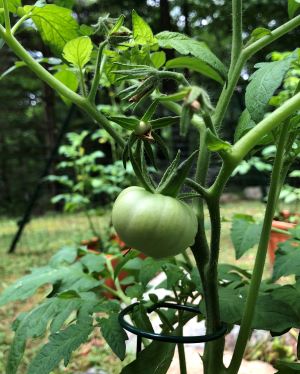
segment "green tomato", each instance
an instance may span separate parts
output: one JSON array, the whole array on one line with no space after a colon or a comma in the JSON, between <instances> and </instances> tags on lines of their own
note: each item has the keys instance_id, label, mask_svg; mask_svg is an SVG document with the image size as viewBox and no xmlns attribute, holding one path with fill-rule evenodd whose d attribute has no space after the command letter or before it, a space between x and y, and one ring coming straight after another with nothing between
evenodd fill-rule
<instances>
[{"instance_id":1,"label":"green tomato","mask_svg":"<svg viewBox=\"0 0 300 374\"><path fill-rule=\"evenodd\" d=\"M120 237L128 246L141 251L148 256L155 258L161 258L173 256L183 251L190 246L193 245L197 230L197 219L195 214L191 208L183 202L171 197L146 191L144 188L134 186L124 189L116 200L113 207L112 214L112 220L114 228Z\"/></svg>"}]
</instances>

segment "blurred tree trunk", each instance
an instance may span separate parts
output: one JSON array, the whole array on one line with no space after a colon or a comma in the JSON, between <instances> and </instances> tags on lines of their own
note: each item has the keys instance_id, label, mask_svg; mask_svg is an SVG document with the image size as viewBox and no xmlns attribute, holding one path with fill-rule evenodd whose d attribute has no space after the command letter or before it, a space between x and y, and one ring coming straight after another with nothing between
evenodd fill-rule
<instances>
[{"instance_id":1,"label":"blurred tree trunk","mask_svg":"<svg viewBox=\"0 0 300 374\"><path fill-rule=\"evenodd\" d=\"M189 5L188 0L183 0L182 9L182 13L185 19L185 23L184 32L186 35L191 36L191 31L189 21Z\"/></svg>"}]
</instances>

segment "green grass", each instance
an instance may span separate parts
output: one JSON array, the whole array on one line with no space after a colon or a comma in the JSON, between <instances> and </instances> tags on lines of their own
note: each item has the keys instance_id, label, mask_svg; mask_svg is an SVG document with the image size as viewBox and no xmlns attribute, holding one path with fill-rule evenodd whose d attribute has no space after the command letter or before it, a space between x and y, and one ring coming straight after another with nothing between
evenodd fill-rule
<instances>
[{"instance_id":1,"label":"green grass","mask_svg":"<svg viewBox=\"0 0 300 374\"><path fill-rule=\"evenodd\" d=\"M13 281L27 273L33 267L45 265L51 256L62 246L77 243L84 239L88 239L93 236L84 214L60 215L51 215L33 219L26 228L15 254L8 256L7 251L17 228L16 221L8 218L0 218L0 291ZM92 366L99 366L109 374L116 374L120 372L121 364L110 352L101 338L96 332L90 341L74 354L68 369L61 368L54 373L56 374L80 372ZM0 374L4 374L4 360L13 337L10 326L15 317L21 312L29 309L43 297L43 289L38 294L25 302L16 302L0 308ZM240 260L236 261L230 237L230 222L224 222L221 247L220 262L228 262L248 269L252 269L255 253L255 249L248 251ZM263 216L263 204L258 202L237 202L224 205L222 209L222 216L228 220L236 213L252 214L259 219ZM40 341L29 342L23 362L18 373L25 374L30 359L37 350ZM94 224L101 232L107 227L110 219L110 213L108 212L101 216L94 217ZM269 265L267 265L265 273L269 274Z\"/></svg>"}]
</instances>

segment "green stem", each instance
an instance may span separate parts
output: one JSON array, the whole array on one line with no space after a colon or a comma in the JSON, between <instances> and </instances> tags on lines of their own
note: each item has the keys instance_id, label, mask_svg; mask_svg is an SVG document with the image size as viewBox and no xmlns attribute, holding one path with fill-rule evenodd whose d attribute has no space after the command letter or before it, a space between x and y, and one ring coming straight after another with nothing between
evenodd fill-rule
<instances>
[{"instance_id":1,"label":"green stem","mask_svg":"<svg viewBox=\"0 0 300 374\"><path fill-rule=\"evenodd\" d=\"M8 1L7 0L3 0L4 15L5 27L7 34L10 35L11 33L11 28L10 17L8 5Z\"/></svg>"},{"instance_id":2,"label":"green stem","mask_svg":"<svg viewBox=\"0 0 300 374\"><path fill-rule=\"evenodd\" d=\"M209 262L205 269L205 275L207 286L207 291L209 298L206 302L206 309L207 331L208 333L212 333L218 329L221 325L218 290L218 262L220 247L221 223L219 196L211 196L207 201L210 216L211 226L211 230L210 253ZM223 358L223 353L225 340L223 337L215 341L206 343L203 360L206 373L222 373L224 369Z\"/></svg>"},{"instance_id":3,"label":"green stem","mask_svg":"<svg viewBox=\"0 0 300 374\"><path fill-rule=\"evenodd\" d=\"M231 59L230 72L234 68L240 54L243 46L242 39L242 0L232 0L232 16L233 14L232 21L232 44Z\"/></svg>"},{"instance_id":4,"label":"green stem","mask_svg":"<svg viewBox=\"0 0 300 374\"><path fill-rule=\"evenodd\" d=\"M14 25L11 30L11 33L14 35L18 29L23 23L26 19L30 18L31 16L30 14L26 14L20 18Z\"/></svg>"},{"instance_id":5,"label":"green stem","mask_svg":"<svg viewBox=\"0 0 300 374\"><path fill-rule=\"evenodd\" d=\"M90 103L86 98L84 98L71 90L52 75L29 54L26 50L17 40L13 35L9 35L5 32L3 27L0 24L0 36L7 44L11 49L19 58L25 62L29 69L33 71L40 79L48 84L52 88L63 96L67 98L73 103L82 109L87 113L107 131L116 141L119 145L123 147L125 143L121 136L117 133L111 125L107 118L98 111L95 106Z\"/></svg>"},{"instance_id":6,"label":"green stem","mask_svg":"<svg viewBox=\"0 0 300 374\"><path fill-rule=\"evenodd\" d=\"M86 97L87 95L85 84L84 75L83 71L80 67L79 71L80 83L81 91L83 96Z\"/></svg>"},{"instance_id":7,"label":"green stem","mask_svg":"<svg viewBox=\"0 0 300 374\"><path fill-rule=\"evenodd\" d=\"M184 344L182 343L178 343L177 345L179 358L180 370L180 374L187 374L186 359L185 355L185 351ZM183 329L182 312L179 312L179 333L182 337L183 333Z\"/></svg>"},{"instance_id":8,"label":"green stem","mask_svg":"<svg viewBox=\"0 0 300 374\"><path fill-rule=\"evenodd\" d=\"M234 145L231 150L231 157L233 161L237 164L245 157L254 146L256 146L262 137L269 133L277 127L283 122L291 115L300 109L300 92L288 100L282 105L260 122L244 136L236 143Z\"/></svg>"},{"instance_id":9,"label":"green stem","mask_svg":"<svg viewBox=\"0 0 300 374\"><path fill-rule=\"evenodd\" d=\"M123 295L121 294L117 291L108 286L103 283L100 287L106 290L110 293L118 298L127 305L130 305L131 301L130 299L126 297L127 298L123 298Z\"/></svg>"},{"instance_id":10,"label":"green stem","mask_svg":"<svg viewBox=\"0 0 300 374\"><path fill-rule=\"evenodd\" d=\"M159 71L158 74L161 79L173 79L181 83L185 86L190 86L190 84L187 80L182 73L180 73L169 71Z\"/></svg>"},{"instance_id":11,"label":"green stem","mask_svg":"<svg viewBox=\"0 0 300 374\"><path fill-rule=\"evenodd\" d=\"M90 102L93 103L95 102L95 98L97 93L98 88L101 77L101 71L100 67L103 53L103 51L108 42L107 41L103 41L105 42L100 43L98 51L95 69L95 73L92 84L90 92L88 96Z\"/></svg>"},{"instance_id":12,"label":"green stem","mask_svg":"<svg viewBox=\"0 0 300 374\"><path fill-rule=\"evenodd\" d=\"M253 272L246 302L245 309L241 324L240 330L233 355L228 371L229 374L234 374L238 373L250 333L251 329L251 325L253 318L264 268L272 222L274 215L276 205L278 198L279 182L281 178L281 172L283 163L285 147L288 137L288 130L283 123L273 168L269 193L264 219L262 232L261 234Z\"/></svg>"},{"instance_id":13,"label":"green stem","mask_svg":"<svg viewBox=\"0 0 300 374\"><path fill-rule=\"evenodd\" d=\"M120 299L128 305L131 303L131 299L126 296L121 287L120 284L118 277L117 277L114 279L114 271L111 260L107 258L106 265L111 277L114 281L116 288L117 291L116 292Z\"/></svg>"},{"instance_id":14,"label":"green stem","mask_svg":"<svg viewBox=\"0 0 300 374\"><path fill-rule=\"evenodd\" d=\"M270 34L262 38L246 47L241 53L235 64L233 71L230 75L228 85L224 87L220 96L213 119L214 124L216 128L220 128L222 122L226 113L227 109L240 76L243 67L246 61L250 58L256 53L263 48L279 38L284 35L291 31L300 25L300 15L299 15L276 29Z\"/></svg>"}]
</instances>

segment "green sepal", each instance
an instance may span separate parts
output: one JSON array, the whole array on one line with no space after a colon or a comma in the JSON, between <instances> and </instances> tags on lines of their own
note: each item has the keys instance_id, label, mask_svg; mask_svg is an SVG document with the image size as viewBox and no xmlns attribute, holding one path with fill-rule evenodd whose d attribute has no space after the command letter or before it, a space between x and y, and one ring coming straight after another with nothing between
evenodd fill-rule
<instances>
[{"instance_id":1,"label":"green sepal","mask_svg":"<svg viewBox=\"0 0 300 374\"><path fill-rule=\"evenodd\" d=\"M156 191L162 194L175 197L179 192L187 177L192 166L193 162L198 154L198 150L196 150L184 161L177 167L175 167L163 184Z\"/></svg>"},{"instance_id":2,"label":"green sepal","mask_svg":"<svg viewBox=\"0 0 300 374\"><path fill-rule=\"evenodd\" d=\"M156 190L156 192L159 192L168 181L170 177L174 172L177 167L179 166L180 160L181 151L179 149L178 151L175 158L174 159L166 170L162 177Z\"/></svg>"},{"instance_id":3,"label":"green sepal","mask_svg":"<svg viewBox=\"0 0 300 374\"><path fill-rule=\"evenodd\" d=\"M157 144L158 146L161 150L163 154L166 158L168 160L170 159L169 152L168 153L168 148L164 141L157 133L153 131L152 134L151 132L153 138Z\"/></svg>"},{"instance_id":4,"label":"green sepal","mask_svg":"<svg viewBox=\"0 0 300 374\"><path fill-rule=\"evenodd\" d=\"M178 199L183 199L194 198L198 198L203 196L201 195L196 193L190 192L188 193L183 193L178 195Z\"/></svg>"},{"instance_id":5,"label":"green sepal","mask_svg":"<svg viewBox=\"0 0 300 374\"><path fill-rule=\"evenodd\" d=\"M130 117L114 116L110 116L112 117L108 117L111 121L119 125L123 128L127 130L131 130L132 131L138 126L140 121L138 119Z\"/></svg>"},{"instance_id":6,"label":"green sepal","mask_svg":"<svg viewBox=\"0 0 300 374\"><path fill-rule=\"evenodd\" d=\"M155 113L157 107L159 103L159 102L156 98L151 104L141 119L141 121L148 122L149 122Z\"/></svg>"},{"instance_id":7,"label":"green sepal","mask_svg":"<svg viewBox=\"0 0 300 374\"><path fill-rule=\"evenodd\" d=\"M202 94L203 90L203 89L197 86L192 86L189 91L187 96L186 97L185 103L188 105L192 104L195 100L197 100L200 95Z\"/></svg>"},{"instance_id":8,"label":"green sepal","mask_svg":"<svg viewBox=\"0 0 300 374\"><path fill-rule=\"evenodd\" d=\"M167 116L169 117L164 117L150 121L151 126L153 130L170 126L174 125L179 122L180 117L178 116Z\"/></svg>"},{"instance_id":9,"label":"green sepal","mask_svg":"<svg viewBox=\"0 0 300 374\"><path fill-rule=\"evenodd\" d=\"M135 174L142 185L145 189L151 192L154 192L151 181L148 175L144 173L144 171L141 167L141 141L142 140L138 139L137 148L135 155L134 155L131 147L129 147L129 157Z\"/></svg>"},{"instance_id":10,"label":"green sepal","mask_svg":"<svg viewBox=\"0 0 300 374\"><path fill-rule=\"evenodd\" d=\"M207 129L206 137L206 141L207 147L210 151L217 152L228 151L231 149L232 145L228 142L221 139L217 136L209 129Z\"/></svg>"},{"instance_id":11,"label":"green sepal","mask_svg":"<svg viewBox=\"0 0 300 374\"><path fill-rule=\"evenodd\" d=\"M193 112L190 106L185 104L182 109L181 113L180 122L180 135L185 137L187 134L190 127L191 121L193 116Z\"/></svg>"},{"instance_id":12,"label":"green sepal","mask_svg":"<svg viewBox=\"0 0 300 374\"><path fill-rule=\"evenodd\" d=\"M158 169L154 153L150 143L146 141L143 142L146 154L148 157L151 163L154 167L157 171Z\"/></svg>"},{"instance_id":13,"label":"green sepal","mask_svg":"<svg viewBox=\"0 0 300 374\"><path fill-rule=\"evenodd\" d=\"M110 29L109 35L111 35L118 32L121 27L123 26L125 18L125 15L121 14L117 20L115 24L111 30Z\"/></svg>"},{"instance_id":14,"label":"green sepal","mask_svg":"<svg viewBox=\"0 0 300 374\"><path fill-rule=\"evenodd\" d=\"M160 101L181 101L185 98L189 91L190 90L186 88L182 90L173 94L167 95L162 95L157 98Z\"/></svg>"},{"instance_id":15,"label":"green sepal","mask_svg":"<svg viewBox=\"0 0 300 374\"><path fill-rule=\"evenodd\" d=\"M125 97L130 93L136 90L139 85L137 82L136 84L134 84L120 91L118 95L119 95L120 98Z\"/></svg>"},{"instance_id":16,"label":"green sepal","mask_svg":"<svg viewBox=\"0 0 300 374\"><path fill-rule=\"evenodd\" d=\"M124 147L122 154L122 158L124 169L126 169L126 165L129 157L129 150L133 145L137 139L137 138L134 133L132 133L129 138Z\"/></svg>"}]
</instances>

